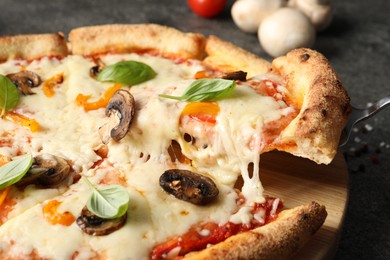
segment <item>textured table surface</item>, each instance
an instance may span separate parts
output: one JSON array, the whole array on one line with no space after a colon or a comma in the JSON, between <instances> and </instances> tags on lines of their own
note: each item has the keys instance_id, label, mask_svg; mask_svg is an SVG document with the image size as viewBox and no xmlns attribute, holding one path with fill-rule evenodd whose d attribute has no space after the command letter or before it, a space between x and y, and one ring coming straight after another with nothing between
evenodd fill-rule
<instances>
[{"instance_id":1,"label":"textured table surface","mask_svg":"<svg viewBox=\"0 0 390 260\"><path fill-rule=\"evenodd\" d=\"M231 0L222 15L212 19L201 18L190 12L185 0L107 0L89 0L85 1L65 0L0 0L0 35L24 33L43 33L63 31L66 35L71 28L90 25L113 23L157 23L174 27L186 31L199 32L206 35L214 34L241 47L270 60L259 45L256 35L247 34L239 30L232 21L230 13ZM350 197L344 227L336 257L338 259L390 259L390 107L358 126L348 145L340 151L345 153L349 169L350 187ZM349 93L353 104L362 107L390 93L390 0L345 0L343 1L333 1L334 19L330 27L325 31L318 34L314 48L323 53L335 68Z\"/></svg>"}]
</instances>

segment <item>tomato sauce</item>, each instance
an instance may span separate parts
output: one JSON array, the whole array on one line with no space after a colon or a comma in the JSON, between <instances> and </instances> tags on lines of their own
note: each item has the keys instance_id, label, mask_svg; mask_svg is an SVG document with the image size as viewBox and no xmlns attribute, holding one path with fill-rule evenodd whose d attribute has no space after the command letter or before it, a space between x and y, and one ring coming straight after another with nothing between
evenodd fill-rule
<instances>
[{"instance_id":1,"label":"tomato sauce","mask_svg":"<svg viewBox=\"0 0 390 260\"><path fill-rule=\"evenodd\" d=\"M151 254L151 259L155 260L162 259L166 259L168 254L175 248L180 248L177 257L178 258L190 252L197 251L204 249L209 245L217 244L234 235L260 227L276 219L277 215L281 210L283 206L280 201L274 215L272 211L275 198L267 197L265 202L260 204L258 203L254 205L251 212L253 215L265 210L264 221L260 221L255 218L253 218L249 224L237 224L230 222L220 225L212 222L202 223L192 226L186 233L172 238L154 247Z\"/></svg>"}]
</instances>

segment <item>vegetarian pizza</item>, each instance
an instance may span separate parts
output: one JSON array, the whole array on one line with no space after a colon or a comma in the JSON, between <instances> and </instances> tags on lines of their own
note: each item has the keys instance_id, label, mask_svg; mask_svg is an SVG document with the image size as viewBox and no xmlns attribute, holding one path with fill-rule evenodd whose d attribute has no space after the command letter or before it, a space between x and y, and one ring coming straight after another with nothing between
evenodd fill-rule
<instances>
[{"instance_id":1,"label":"vegetarian pizza","mask_svg":"<svg viewBox=\"0 0 390 260\"><path fill-rule=\"evenodd\" d=\"M179 31L173 28L152 24L110 25L85 27L72 30L66 38L63 34L20 35L0 37L0 255L2 259L248 259L265 259L288 258L299 250L322 225L327 215L325 207L307 198L307 205L285 210L280 199L268 196L262 188L260 155L271 150L280 150L324 164L330 163L337 152L338 140L349 113L349 98L338 77L324 56L311 49L298 49L269 62L217 37Z\"/></svg>"}]
</instances>

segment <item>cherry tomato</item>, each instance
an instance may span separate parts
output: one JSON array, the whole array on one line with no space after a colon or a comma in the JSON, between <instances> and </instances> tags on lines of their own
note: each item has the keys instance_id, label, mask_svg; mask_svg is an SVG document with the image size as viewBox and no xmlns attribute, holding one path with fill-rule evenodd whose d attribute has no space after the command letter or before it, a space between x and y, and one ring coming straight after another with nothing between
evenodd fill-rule
<instances>
[{"instance_id":1,"label":"cherry tomato","mask_svg":"<svg viewBox=\"0 0 390 260\"><path fill-rule=\"evenodd\" d=\"M217 15L223 10L225 6L227 1L225 0L187 0L187 2L192 11L200 16L208 18L213 17Z\"/></svg>"}]
</instances>

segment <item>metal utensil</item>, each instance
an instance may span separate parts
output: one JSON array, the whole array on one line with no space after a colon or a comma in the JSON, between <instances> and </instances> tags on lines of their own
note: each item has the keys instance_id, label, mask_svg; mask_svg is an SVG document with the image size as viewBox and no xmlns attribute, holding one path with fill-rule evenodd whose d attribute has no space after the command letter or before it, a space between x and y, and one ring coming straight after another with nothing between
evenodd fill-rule
<instances>
[{"instance_id":1,"label":"metal utensil","mask_svg":"<svg viewBox=\"0 0 390 260\"><path fill-rule=\"evenodd\" d=\"M352 106L352 111L349 117L349 119L344 129L343 129L339 143L340 147L345 145L348 141L350 136L351 131L354 126L354 125L371 117L386 107L390 105L390 95L387 96L375 102L370 106L369 107L364 109L353 107Z\"/></svg>"}]
</instances>

